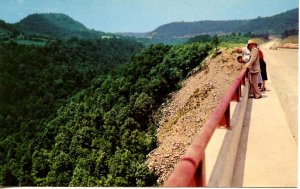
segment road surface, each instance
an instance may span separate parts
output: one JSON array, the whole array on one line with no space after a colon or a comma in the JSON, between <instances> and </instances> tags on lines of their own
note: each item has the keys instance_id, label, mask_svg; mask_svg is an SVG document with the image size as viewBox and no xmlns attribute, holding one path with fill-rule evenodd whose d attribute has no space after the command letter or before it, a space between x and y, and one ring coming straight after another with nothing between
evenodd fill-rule
<instances>
[{"instance_id":1,"label":"road surface","mask_svg":"<svg viewBox=\"0 0 300 189\"><path fill-rule=\"evenodd\" d=\"M278 96L286 117L292 133L296 143L298 139L298 49L285 49L279 48L276 50L271 50L267 48L263 48L262 50L264 54L267 65L267 70L268 74L271 78L273 85ZM267 106L266 109L261 111L276 111L274 110L269 110ZM266 88L268 88L268 83L266 83Z\"/></svg>"},{"instance_id":2,"label":"road surface","mask_svg":"<svg viewBox=\"0 0 300 189\"><path fill-rule=\"evenodd\" d=\"M298 183L298 174L297 170L298 166L297 155L297 136L298 125L297 121L298 89L298 63L297 59L298 50L286 49L271 50L262 48L267 66L267 70L269 79L266 85L267 90L262 95L262 99L249 99L248 102L238 150L232 182L232 187L297 187Z\"/></svg>"}]
</instances>

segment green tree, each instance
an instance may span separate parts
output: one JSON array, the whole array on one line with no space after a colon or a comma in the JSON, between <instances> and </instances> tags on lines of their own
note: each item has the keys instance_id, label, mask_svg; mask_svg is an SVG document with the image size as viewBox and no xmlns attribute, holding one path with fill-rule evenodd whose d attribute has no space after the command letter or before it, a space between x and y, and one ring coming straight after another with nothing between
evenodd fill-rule
<instances>
[{"instance_id":1,"label":"green tree","mask_svg":"<svg viewBox=\"0 0 300 189\"><path fill-rule=\"evenodd\" d=\"M217 49L220 43L219 37L216 35L211 39L211 43L217 52Z\"/></svg>"},{"instance_id":2,"label":"green tree","mask_svg":"<svg viewBox=\"0 0 300 189\"><path fill-rule=\"evenodd\" d=\"M57 41L43 47L32 47L13 44L3 44L4 48L0 52L1 74L8 77L11 81L1 78L0 80L11 93L9 96L3 95L6 99L1 99L0 114L0 121L5 124L0 129L0 184L47 186L155 186L157 177L150 171L145 163L147 154L156 147L156 131L157 125L153 122L152 114L170 92L178 89L180 81L187 77L190 71L201 63L212 48L211 44L203 43L197 43L171 46L167 45L153 45L143 49L131 57L134 52L140 47L137 43L123 39L85 41L77 39L66 41ZM18 93L25 90L22 94Z\"/></svg>"}]
</instances>

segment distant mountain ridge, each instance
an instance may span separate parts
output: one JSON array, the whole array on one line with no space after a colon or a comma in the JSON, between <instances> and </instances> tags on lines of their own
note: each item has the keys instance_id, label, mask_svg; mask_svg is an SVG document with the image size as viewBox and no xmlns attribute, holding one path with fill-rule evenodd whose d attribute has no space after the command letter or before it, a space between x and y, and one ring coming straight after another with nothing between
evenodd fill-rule
<instances>
[{"instance_id":1,"label":"distant mountain ridge","mask_svg":"<svg viewBox=\"0 0 300 189\"><path fill-rule=\"evenodd\" d=\"M209 34L217 34L240 33L246 33L250 32L254 34L263 34L267 33L272 34L281 34L287 30L298 30L299 24L298 25L299 19L299 7L270 17L259 17L255 19L243 20L214 21L207 21L185 22L175 22L167 24L160 26L148 34L148 37L155 38L180 38L191 37L196 35Z\"/></svg>"},{"instance_id":2,"label":"distant mountain ridge","mask_svg":"<svg viewBox=\"0 0 300 189\"><path fill-rule=\"evenodd\" d=\"M96 38L102 35L105 32L94 31L96 30L91 30L87 28L82 24L80 22L76 21L67 15L60 13L41 13L37 14L32 14L26 17L19 22L14 25L23 33L31 35L44 35L49 37L62 38L69 38L73 37L84 38Z\"/></svg>"},{"instance_id":3,"label":"distant mountain ridge","mask_svg":"<svg viewBox=\"0 0 300 189\"><path fill-rule=\"evenodd\" d=\"M150 32L148 37L159 38L176 38L191 37L196 35L209 34L224 34L233 32L235 30L242 25L246 25L247 21L238 20L234 20L232 21L208 21L186 22L175 22L163 25L154 30L155 31Z\"/></svg>"},{"instance_id":4,"label":"distant mountain ridge","mask_svg":"<svg viewBox=\"0 0 300 189\"><path fill-rule=\"evenodd\" d=\"M74 37L82 39L92 39L104 37L109 37L118 35L125 36L134 36L137 38L147 38L152 40L150 41L164 41L177 39L178 40L186 39L198 35L208 34L213 35L236 33L247 33L251 32L253 34L280 34L287 33L298 34L299 20L299 7L270 17L259 17L255 19L243 20L235 20L213 21L209 20L192 22L175 22L162 25L150 32L140 33L131 32L121 33L106 33L89 29L82 24L67 15L60 13L41 13L29 15L18 22L19 23L11 24L6 23L0 19L0 39L10 35L17 35L18 32L26 35L34 35L45 36L51 38L68 39Z\"/></svg>"}]
</instances>

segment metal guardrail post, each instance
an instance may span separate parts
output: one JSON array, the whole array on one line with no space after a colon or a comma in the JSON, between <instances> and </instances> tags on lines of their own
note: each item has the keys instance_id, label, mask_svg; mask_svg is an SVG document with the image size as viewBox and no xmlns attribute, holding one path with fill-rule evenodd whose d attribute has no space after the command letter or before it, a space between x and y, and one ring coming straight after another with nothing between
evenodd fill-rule
<instances>
[{"instance_id":1,"label":"metal guardrail post","mask_svg":"<svg viewBox=\"0 0 300 189\"><path fill-rule=\"evenodd\" d=\"M219 126L224 126L228 129L232 128L231 127L230 122L230 103L227 107L225 112L219 124Z\"/></svg>"},{"instance_id":2,"label":"metal guardrail post","mask_svg":"<svg viewBox=\"0 0 300 189\"><path fill-rule=\"evenodd\" d=\"M205 172L206 174L205 159L205 154L203 158L203 159L200 163L196 172L195 176L196 182L196 186L206 186L206 176Z\"/></svg>"}]
</instances>

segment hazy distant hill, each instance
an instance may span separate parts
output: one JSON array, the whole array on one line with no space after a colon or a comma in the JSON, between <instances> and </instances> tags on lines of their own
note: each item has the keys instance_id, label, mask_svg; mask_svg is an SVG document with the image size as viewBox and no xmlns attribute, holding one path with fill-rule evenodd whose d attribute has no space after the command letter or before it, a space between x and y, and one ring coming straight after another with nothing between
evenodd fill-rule
<instances>
[{"instance_id":1,"label":"hazy distant hill","mask_svg":"<svg viewBox=\"0 0 300 189\"><path fill-rule=\"evenodd\" d=\"M64 14L52 13L44 13L40 14L32 14L26 17L19 22L14 25L22 32L26 34L45 35L49 37L62 38L69 38L73 37L84 38L96 38L104 34L103 32L94 31L87 28L82 24L68 16Z\"/></svg>"},{"instance_id":2,"label":"hazy distant hill","mask_svg":"<svg viewBox=\"0 0 300 189\"><path fill-rule=\"evenodd\" d=\"M0 32L11 32L14 28L14 26L10 24L9 24L4 21L0 19Z\"/></svg>"},{"instance_id":3,"label":"hazy distant hill","mask_svg":"<svg viewBox=\"0 0 300 189\"><path fill-rule=\"evenodd\" d=\"M1 20L0 21L0 39L13 34L22 33L26 35L33 35L46 36L52 38L56 38L67 39L73 37L77 37L83 39L92 39L116 35L130 36L134 36L138 38L151 38L151 41L155 41L162 42L170 40L180 40L195 36L195 35L210 34L221 34L240 33L265 34L281 34L286 33L293 34L298 33L299 21L298 17L299 9L297 8L286 12L269 17L259 17L255 19L243 20L208 21L186 22L175 22L163 25L150 32L140 33L122 33L110 34L98 31L88 29L84 25L64 14L54 13L50 13L32 14L26 17L16 24L8 24Z\"/></svg>"},{"instance_id":4,"label":"hazy distant hill","mask_svg":"<svg viewBox=\"0 0 300 189\"><path fill-rule=\"evenodd\" d=\"M11 24L9 24L4 21L0 19L0 37L6 35L16 33L18 32L15 26Z\"/></svg>"},{"instance_id":5,"label":"hazy distant hill","mask_svg":"<svg viewBox=\"0 0 300 189\"><path fill-rule=\"evenodd\" d=\"M234 32L237 33L246 33L250 32L254 34L267 34L265 33L274 34L281 34L288 30L298 30L299 24L298 15L299 10L298 8L280 14L269 17L259 17L255 19L245 20L214 21L208 21L186 22L175 22L163 25L159 27L153 31L149 33L148 37L165 39L168 38L176 38L189 37L197 35L206 34L226 34Z\"/></svg>"},{"instance_id":6,"label":"hazy distant hill","mask_svg":"<svg viewBox=\"0 0 300 189\"><path fill-rule=\"evenodd\" d=\"M290 10L280 14L275 15L270 17L266 17L262 18L260 17L256 19L249 20L248 24L240 27L237 32L249 32L261 34L262 33L277 34L281 34L288 30L298 30L299 26L299 10L298 8L296 9Z\"/></svg>"},{"instance_id":7,"label":"hazy distant hill","mask_svg":"<svg viewBox=\"0 0 300 189\"><path fill-rule=\"evenodd\" d=\"M148 35L154 38L167 38L186 37L191 37L195 35L206 34L220 34L229 33L233 32L237 28L244 24L247 24L247 21L235 20L237 21L208 21L186 22L176 22L163 25L159 27L152 32Z\"/></svg>"},{"instance_id":8,"label":"hazy distant hill","mask_svg":"<svg viewBox=\"0 0 300 189\"><path fill-rule=\"evenodd\" d=\"M119 33L115 33L122 36L133 36L139 38L143 38L148 36L150 32L117 32Z\"/></svg>"}]
</instances>

